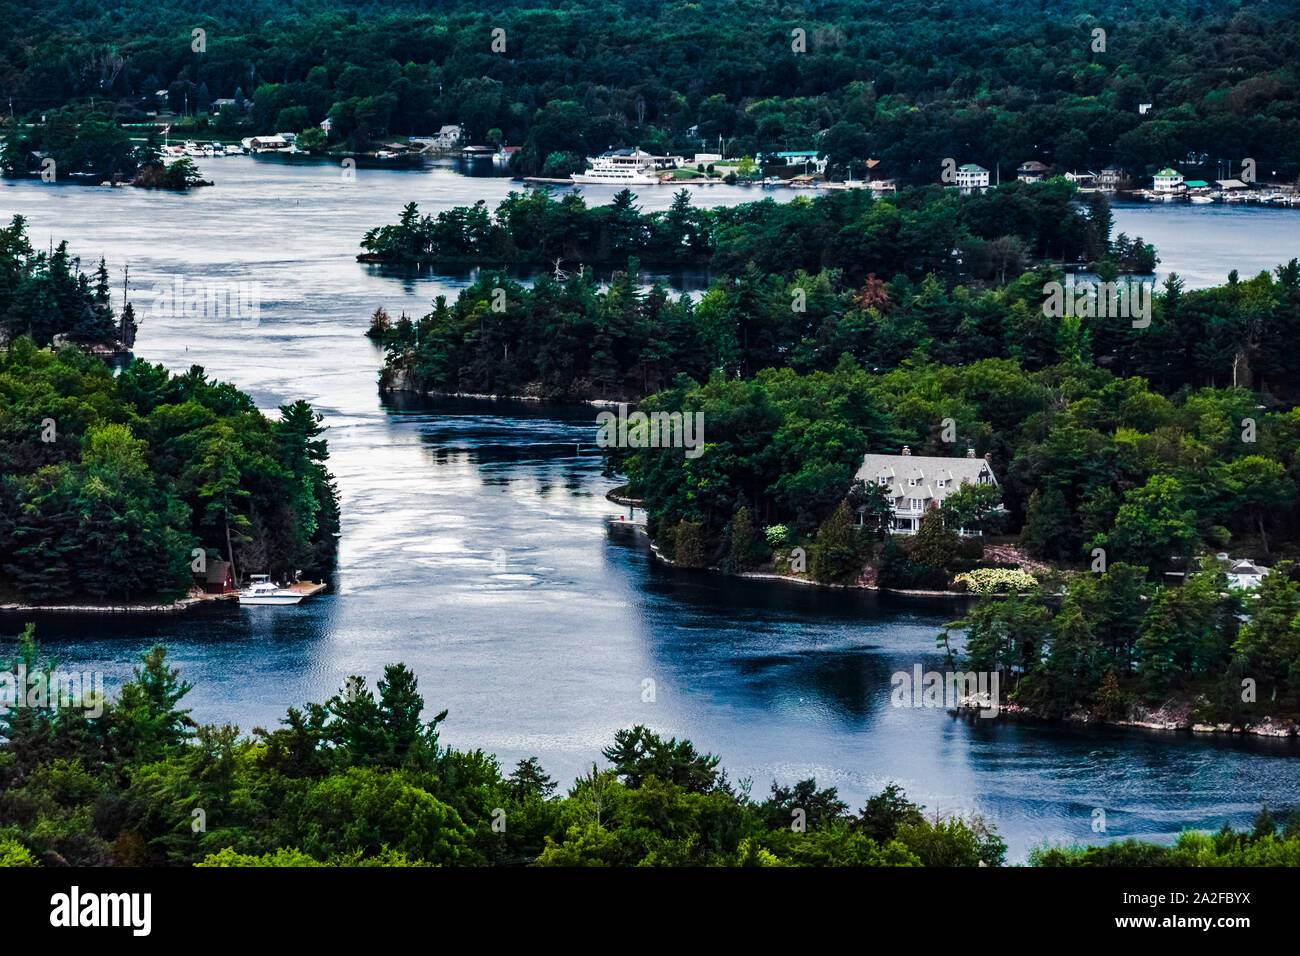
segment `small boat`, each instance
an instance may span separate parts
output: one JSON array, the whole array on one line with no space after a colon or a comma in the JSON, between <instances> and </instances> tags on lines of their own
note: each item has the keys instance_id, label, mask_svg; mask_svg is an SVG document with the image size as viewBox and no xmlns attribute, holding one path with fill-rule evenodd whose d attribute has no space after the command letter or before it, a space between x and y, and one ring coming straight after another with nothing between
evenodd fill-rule
<instances>
[{"instance_id":1,"label":"small boat","mask_svg":"<svg viewBox=\"0 0 1300 956\"><path fill-rule=\"evenodd\" d=\"M1196 204L1205 204L1212 203L1213 199L1211 197L1203 195L1192 195L1190 198L1190 202Z\"/></svg>"},{"instance_id":2,"label":"small boat","mask_svg":"<svg viewBox=\"0 0 1300 956\"><path fill-rule=\"evenodd\" d=\"M248 587L238 591L238 598L241 605L292 605L300 603L306 595L294 590L280 587L271 582L269 575L251 575Z\"/></svg>"}]
</instances>

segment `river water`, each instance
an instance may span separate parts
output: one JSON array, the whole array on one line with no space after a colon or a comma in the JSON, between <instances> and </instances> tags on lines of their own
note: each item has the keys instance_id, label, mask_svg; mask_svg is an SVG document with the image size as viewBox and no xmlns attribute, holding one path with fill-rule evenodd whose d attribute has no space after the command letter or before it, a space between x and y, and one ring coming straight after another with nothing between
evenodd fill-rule
<instances>
[{"instance_id":1,"label":"river water","mask_svg":"<svg viewBox=\"0 0 1300 956\"><path fill-rule=\"evenodd\" d=\"M393 277L354 262L359 237L415 199L427 211L484 199L491 207L516 185L441 169L421 173L360 170L350 182L331 166L284 166L241 157L203 163L216 186L186 195L28 182L0 182L0 215L24 214L35 245L66 238L87 265L107 256L119 298L124 263L136 296L175 282L259 283L258 321L150 314L141 327L136 354L179 371L194 363L249 392L264 409L306 397L324 414L344 514L335 590L292 609L219 607L184 615L122 619L41 616L38 634L67 667L103 670L110 688L127 678L137 654L159 640L195 687L188 701L199 721L273 727L289 706L326 698L353 672L375 680L386 663L403 661L417 672L430 712L448 708L443 742L496 753L506 766L534 753L565 784L593 763L616 729L641 722L721 755L732 781L751 778L755 794L812 774L857 806L892 780L933 811L983 813L998 825L1018 861L1036 844L1136 838L1167 841L1182 828L1246 824L1260 805L1290 806L1300 782L1300 754L1287 742L1196 740L1182 736L954 720L941 709L897 709L890 705L891 675L920 665L942 669L933 638L959 605L675 572L655 564L603 494L613 486L593 452L594 410L502 401L381 401L374 383L383 356L361 335L374 308L422 314L435 294L454 295L469 279ZM1192 287L1220 282L1232 267L1246 276L1300 252L1300 214L1289 210L1118 206L1115 231L1144 236ZM761 194L754 188L715 186L696 190L700 203L741 203ZM664 208L673 191L650 188L640 197L644 208ZM589 201L606 201L614 190L586 186ZM1094 808L1105 811L1106 832L1093 833ZM0 619L0 633L14 634L22 621Z\"/></svg>"}]
</instances>

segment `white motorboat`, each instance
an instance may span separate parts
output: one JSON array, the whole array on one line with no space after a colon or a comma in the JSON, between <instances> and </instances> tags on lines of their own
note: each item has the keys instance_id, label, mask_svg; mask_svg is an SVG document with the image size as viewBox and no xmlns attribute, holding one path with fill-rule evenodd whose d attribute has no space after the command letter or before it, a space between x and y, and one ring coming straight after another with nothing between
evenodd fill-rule
<instances>
[{"instance_id":1,"label":"white motorboat","mask_svg":"<svg viewBox=\"0 0 1300 956\"><path fill-rule=\"evenodd\" d=\"M292 589L282 588L270 581L269 575L251 575L248 586L238 592L238 598L241 605L293 605L302 601L305 595Z\"/></svg>"}]
</instances>

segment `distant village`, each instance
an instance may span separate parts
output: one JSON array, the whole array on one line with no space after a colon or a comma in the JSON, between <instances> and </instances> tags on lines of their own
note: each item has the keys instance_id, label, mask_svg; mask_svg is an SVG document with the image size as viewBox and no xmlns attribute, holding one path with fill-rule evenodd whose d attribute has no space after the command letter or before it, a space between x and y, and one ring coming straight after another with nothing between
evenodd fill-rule
<instances>
[{"instance_id":1,"label":"distant village","mask_svg":"<svg viewBox=\"0 0 1300 956\"><path fill-rule=\"evenodd\" d=\"M564 176L520 176L524 182L561 185L603 184L632 186L728 183L824 190L867 189L877 196L897 192L900 177L878 159L868 158L849 163L847 170L832 167L825 153L814 149L777 151L761 156L727 157L724 142L715 151L659 155L636 148L611 149L586 159L586 169ZM1062 168L1028 157L1013 170L991 169L949 159L936 168L935 182L969 195L1008 182L1042 182L1059 176L1076 185L1082 193L1099 192L1150 202L1231 203L1300 206L1300 185L1262 182L1266 175L1250 159L1215 162L1217 175L1205 172L1208 158L1202 153L1168 164L1152 175L1111 165L1098 170ZM520 146L473 144L462 124L445 124L435 132L378 142L355 157L364 164L397 168L422 166L437 159L454 158L507 171ZM165 158L260 154L287 158L324 154L332 123L329 118L303 133L284 131L245 137L237 143L166 142ZM252 103L235 99L215 99L209 104L212 115L246 114ZM157 91L160 104L166 100L167 90ZM698 130L686 130L689 139Z\"/></svg>"},{"instance_id":2,"label":"distant village","mask_svg":"<svg viewBox=\"0 0 1300 956\"><path fill-rule=\"evenodd\" d=\"M498 129L489 132L490 144L474 144L465 126L452 122L426 134L375 139L362 151L342 151L330 146L333 122L328 118L303 130L270 132L234 139L247 128L253 104L244 96L206 101L192 112L188 100L181 114L168 109L169 91L156 91L157 109L146 112L151 122L127 128L138 139L146 128L162 136L161 153L166 164L184 158L204 159L234 155L255 155L275 159L350 158L358 165L373 168L419 168L450 158L490 174L515 175L523 182L539 184L628 186L737 184L815 190L868 189L875 197L896 192L901 184L917 182L917 164L893 171L881 159L869 158L833 163L823 150L779 150L760 155L728 156L721 137L714 150L684 154L656 154L637 147L611 149L594 156L573 155L566 174L521 176L515 160L522 147L506 144ZM1012 169L945 158L936 164L933 182L969 196L1008 182L1042 182L1059 177L1074 184L1082 194L1098 192L1133 200L1166 203L1239 203L1300 207L1300 184L1267 181L1272 174L1249 158L1210 160L1206 154L1191 154L1152 173L1109 165L1098 170L1063 168L1029 156ZM684 130L687 142L698 137L698 126ZM1150 112L1150 104L1142 104L1141 113Z\"/></svg>"},{"instance_id":3,"label":"distant village","mask_svg":"<svg viewBox=\"0 0 1300 956\"><path fill-rule=\"evenodd\" d=\"M562 185L598 184L632 186L728 183L743 183L806 189L867 189L877 196L896 192L899 185L880 159L869 159L852 165L844 179L831 179L827 157L815 150L780 151L759 157L726 157L722 152L698 152L691 155L658 155L636 148L621 148L587 158L587 169L564 177L521 177L525 182ZM1190 177L1167 165L1149 178L1113 165L1097 170L1062 170L1032 158L1019 164L1007 181L1037 183L1059 176L1076 185L1081 193L1103 192L1151 202L1244 203L1300 207L1300 188L1293 184L1257 183L1248 165L1236 176L1207 180ZM381 164L450 156L507 167L519 146L466 144L462 126L445 125L434 134L410 137L404 142L385 143L367 156ZM201 156L266 153L307 154L293 132L245 137L238 146L188 143L164 148L167 156ZM1003 183L1000 168L995 172L972 162L958 166L951 162L940 168L938 182L963 194L978 193ZM328 119L321 124L327 133Z\"/></svg>"}]
</instances>

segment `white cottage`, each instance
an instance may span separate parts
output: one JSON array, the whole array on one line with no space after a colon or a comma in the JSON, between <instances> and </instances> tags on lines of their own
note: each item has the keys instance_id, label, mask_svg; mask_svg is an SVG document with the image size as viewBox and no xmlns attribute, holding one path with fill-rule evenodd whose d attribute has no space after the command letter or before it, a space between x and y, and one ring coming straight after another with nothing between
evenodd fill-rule
<instances>
[{"instance_id":1,"label":"white cottage","mask_svg":"<svg viewBox=\"0 0 1300 956\"><path fill-rule=\"evenodd\" d=\"M1263 579L1269 572L1269 568L1257 565L1248 559L1240 559L1232 562L1226 573L1229 587L1236 589L1247 589L1257 587L1261 584Z\"/></svg>"},{"instance_id":2,"label":"white cottage","mask_svg":"<svg viewBox=\"0 0 1300 956\"><path fill-rule=\"evenodd\" d=\"M987 457L978 459L971 448L965 457L914 456L906 446L900 455L866 454L854 478L884 488L893 510L890 525L890 531L911 535L919 529L921 518L929 508L941 506L944 500L962 484L997 485L997 481ZM857 516L858 526L864 523L864 514L860 511ZM963 530L962 534L977 535L981 532Z\"/></svg>"}]
</instances>

